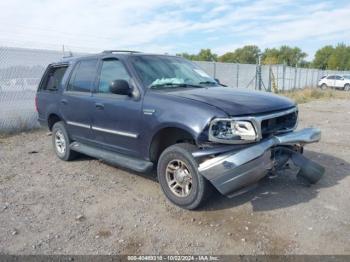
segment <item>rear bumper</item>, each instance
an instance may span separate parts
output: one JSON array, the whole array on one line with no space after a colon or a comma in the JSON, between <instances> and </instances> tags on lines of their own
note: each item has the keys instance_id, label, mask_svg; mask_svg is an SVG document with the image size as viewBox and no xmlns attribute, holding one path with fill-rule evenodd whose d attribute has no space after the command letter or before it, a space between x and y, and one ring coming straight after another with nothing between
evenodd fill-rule
<instances>
[{"instance_id":1,"label":"rear bumper","mask_svg":"<svg viewBox=\"0 0 350 262\"><path fill-rule=\"evenodd\" d=\"M253 145L237 151L230 151L219 155L203 162L199 166L199 172L215 186L220 193L227 195L234 193L236 191L255 183L266 175L274 166L274 161L272 155L272 149L277 146L298 145L296 144L302 145L319 141L321 137L321 131L316 128L308 128L302 130L280 135L277 135Z\"/></svg>"}]
</instances>

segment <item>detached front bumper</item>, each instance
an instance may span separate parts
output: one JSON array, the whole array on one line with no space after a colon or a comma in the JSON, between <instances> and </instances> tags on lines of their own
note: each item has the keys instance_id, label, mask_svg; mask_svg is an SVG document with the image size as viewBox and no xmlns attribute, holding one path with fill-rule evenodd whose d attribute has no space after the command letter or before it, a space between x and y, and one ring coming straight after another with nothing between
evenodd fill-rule
<instances>
[{"instance_id":1,"label":"detached front bumper","mask_svg":"<svg viewBox=\"0 0 350 262\"><path fill-rule=\"evenodd\" d=\"M318 142L321 137L321 131L316 128L307 128L305 129L285 134L277 135L253 145L239 150L231 151L219 154L215 157L205 161L199 165L199 172L215 186L219 192L225 195L229 195L255 183L266 175L274 166L274 160L272 154L272 149L279 146L304 145L310 143ZM300 160L302 156L298 156ZM302 164L306 164L305 160Z\"/></svg>"}]
</instances>

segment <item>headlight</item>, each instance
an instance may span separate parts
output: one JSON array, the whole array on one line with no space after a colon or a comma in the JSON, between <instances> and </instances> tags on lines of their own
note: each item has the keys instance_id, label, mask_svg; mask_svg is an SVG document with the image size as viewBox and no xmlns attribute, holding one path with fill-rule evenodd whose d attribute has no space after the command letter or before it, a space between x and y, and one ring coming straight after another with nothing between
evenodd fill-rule
<instances>
[{"instance_id":1,"label":"headlight","mask_svg":"<svg viewBox=\"0 0 350 262\"><path fill-rule=\"evenodd\" d=\"M238 144L247 143L251 142L256 141L258 136L253 124L249 121L243 120L221 119L215 119L210 123L209 134L209 140L215 142L227 143Z\"/></svg>"}]
</instances>

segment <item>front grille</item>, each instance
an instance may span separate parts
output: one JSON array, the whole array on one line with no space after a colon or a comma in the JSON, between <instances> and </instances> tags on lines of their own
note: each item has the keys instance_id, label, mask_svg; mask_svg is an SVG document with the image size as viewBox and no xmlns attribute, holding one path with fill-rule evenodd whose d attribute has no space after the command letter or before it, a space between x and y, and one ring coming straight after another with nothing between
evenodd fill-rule
<instances>
[{"instance_id":1,"label":"front grille","mask_svg":"<svg viewBox=\"0 0 350 262\"><path fill-rule=\"evenodd\" d=\"M277 133L287 131L293 129L296 125L298 117L298 111L296 111L291 113L273 118L262 120L261 125L261 127L262 137L265 138Z\"/></svg>"}]
</instances>

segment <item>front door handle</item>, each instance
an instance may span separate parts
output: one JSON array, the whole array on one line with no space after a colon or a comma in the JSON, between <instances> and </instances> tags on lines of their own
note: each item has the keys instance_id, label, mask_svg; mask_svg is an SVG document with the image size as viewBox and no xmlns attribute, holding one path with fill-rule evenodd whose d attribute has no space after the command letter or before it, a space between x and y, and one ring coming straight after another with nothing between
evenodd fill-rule
<instances>
[{"instance_id":1,"label":"front door handle","mask_svg":"<svg viewBox=\"0 0 350 262\"><path fill-rule=\"evenodd\" d=\"M104 109L104 105L100 103L95 103L95 107L100 110L103 110Z\"/></svg>"},{"instance_id":2,"label":"front door handle","mask_svg":"<svg viewBox=\"0 0 350 262\"><path fill-rule=\"evenodd\" d=\"M62 99L61 102L62 104L67 105L68 104L68 100L66 99Z\"/></svg>"}]
</instances>

